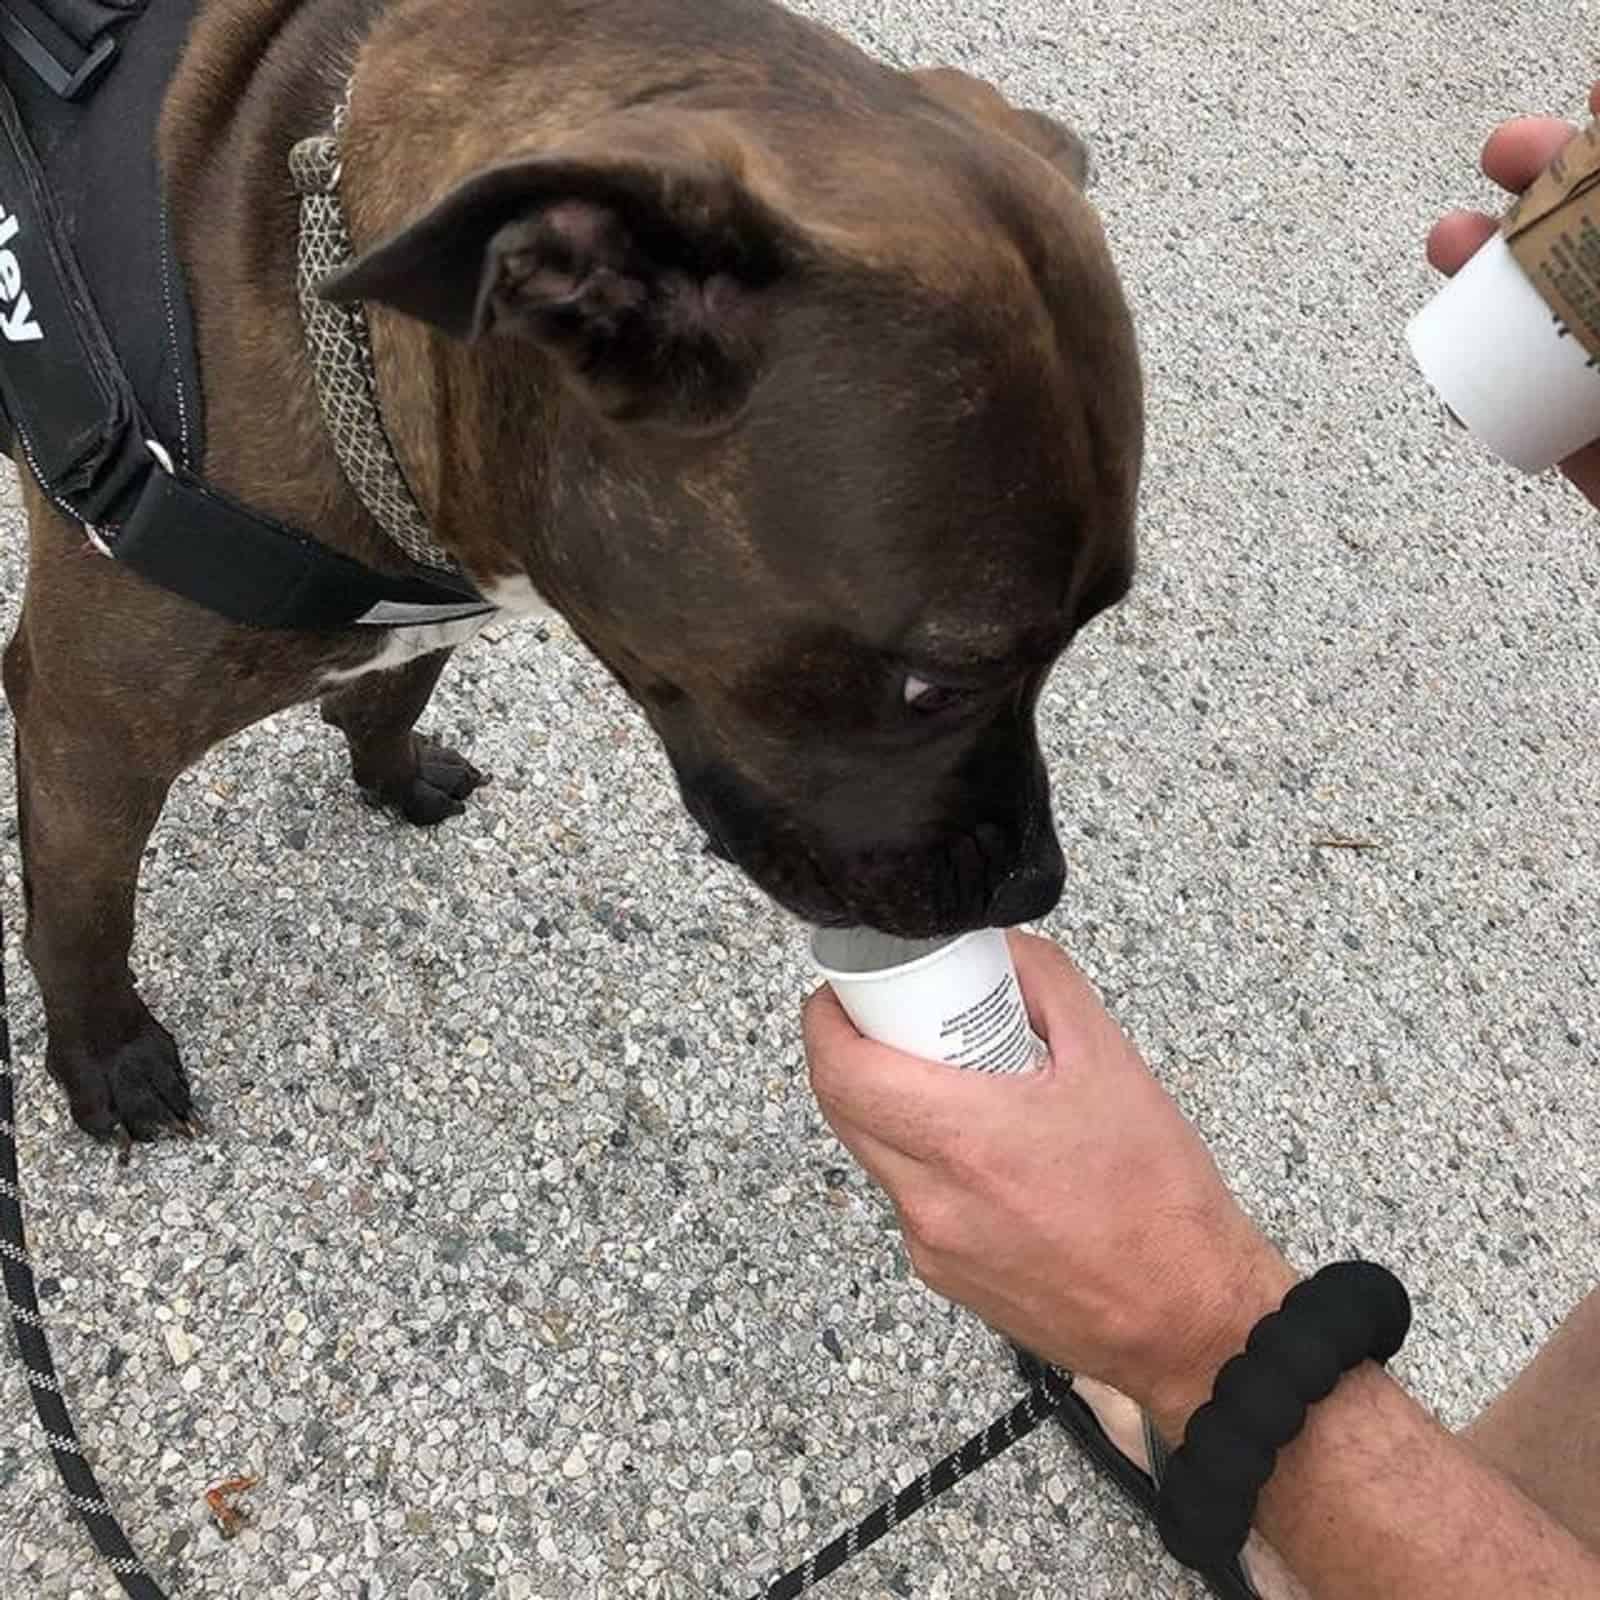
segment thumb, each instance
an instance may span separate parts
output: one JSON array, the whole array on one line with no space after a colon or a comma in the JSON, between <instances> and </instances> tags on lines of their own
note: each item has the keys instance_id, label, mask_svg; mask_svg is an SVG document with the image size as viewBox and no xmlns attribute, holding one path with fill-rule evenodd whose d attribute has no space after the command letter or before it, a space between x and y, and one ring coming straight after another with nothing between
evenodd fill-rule
<instances>
[{"instance_id":1,"label":"thumb","mask_svg":"<svg viewBox=\"0 0 1600 1600\"><path fill-rule=\"evenodd\" d=\"M861 1036L829 988L812 995L804 1010L803 1025L812 1086L826 1117L840 1132L863 1133L899 1154L917 1161L930 1160L947 1147L983 1104L993 1096L1024 1092L1023 1081L1042 1074L990 1075L930 1061L889 1048Z\"/></svg>"},{"instance_id":2,"label":"thumb","mask_svg":"<svg viewBox=\"0 0 1600 1600\"><path fill-rule=\"evenodd\" d=\"M1116 1028L1092 984L1062 948L1051 940L1013 931L1009 937L1014 966L1027 1010L1036 1032L1054 1052L1056 1044L1096 1026Z\"/></svg>"}]
</instances>

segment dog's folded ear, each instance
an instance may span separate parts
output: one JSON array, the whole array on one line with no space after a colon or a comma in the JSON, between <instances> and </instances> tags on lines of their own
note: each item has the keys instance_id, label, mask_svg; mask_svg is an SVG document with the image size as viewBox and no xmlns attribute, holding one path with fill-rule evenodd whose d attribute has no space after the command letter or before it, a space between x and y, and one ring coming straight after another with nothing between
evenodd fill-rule
<instances>
[{"instance_id":1,"label":"dog's folded ear","mask_svg":"<svg viewBox=\"0 0 1600 1600\"><path fill-rule=\"evenodd\" d=\"M981 125L1013 139L1047 159L1081 188L1086 187L1092 174L1088 150L1081 138L1071 129L1040 111L1013 106L996 88L956 68L916 69L909 74L930 97Z\"/></svg>"},{"instance_id":2,"label":"dog's folded ear","mask_svg":"<svg viewBox=\"0 0 1600 1600\"><path fill-rule=\"evenodd\" d=\"M466 341L495 336L528 339L555 358L564 373L604 414L617 420L648 419L689 427L715 424L739 410L757 374L772 292L794 261L795 242L786 226L718 160L693 156L675 160L540 157L488 169L463 182L426 215L320 284L319 293L331 302L378 302Z\"/></svg>"}]
</instances>

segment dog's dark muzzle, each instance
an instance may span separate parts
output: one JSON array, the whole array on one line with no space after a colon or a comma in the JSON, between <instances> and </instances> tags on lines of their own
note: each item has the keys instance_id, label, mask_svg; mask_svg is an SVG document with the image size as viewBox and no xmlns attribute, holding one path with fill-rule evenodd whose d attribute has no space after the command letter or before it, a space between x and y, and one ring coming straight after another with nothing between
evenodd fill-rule
<instances>
[{"instance_id":1,"label":"dog's dark muzzle","mask_svg":"<svg viewBox=\"0 0 1600 1600\"><path fill-rule=\"evenodd\" d=\"M821 925L870 927L908 938L934 937L989 926L1012 926L1044 916L1057 904L1065 883L1065 865L1043 795L1024 817L930 832L915 842L880 840L854 848L831 845L808 832L803 819L764 808L748 788L726 768L702 772L683 788L686 807L707 833L707 852L738 867L761 889L798 916Z\"/></svg>"}]
</instances>

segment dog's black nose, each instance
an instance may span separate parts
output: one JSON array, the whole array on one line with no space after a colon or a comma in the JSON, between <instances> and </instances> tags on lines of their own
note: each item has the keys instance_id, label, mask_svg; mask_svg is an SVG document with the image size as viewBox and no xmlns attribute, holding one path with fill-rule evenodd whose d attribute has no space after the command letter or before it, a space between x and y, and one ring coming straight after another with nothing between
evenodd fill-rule
<instances>
[{"instance_id":1,"label":"dog's black nose","mask_svg":"<svg viewBox=\"0 0 1600 1600\"><path fill-rule=\"evenodd\" d=\"M1065 881L1065 866L1059 848L1052 846L1042 857L1019 867L1002 881L992 894L986 913L986 920L991 927L1012 927L1042 917L1054 908L1061 896Z\"/></svg>"}]
</instances>

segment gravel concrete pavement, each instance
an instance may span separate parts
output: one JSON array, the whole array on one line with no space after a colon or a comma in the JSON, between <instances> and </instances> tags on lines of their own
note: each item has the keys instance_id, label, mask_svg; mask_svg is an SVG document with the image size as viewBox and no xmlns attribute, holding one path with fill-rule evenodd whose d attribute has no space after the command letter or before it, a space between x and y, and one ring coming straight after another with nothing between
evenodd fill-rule
<instances>
[{"instance_id":1,"label":"gravel concrete pavement","mask_svg":"<svg viewBox=\"0 0 1600 1600\"><path fill-rule=\"evenodd\" d=\"M117 1506L176 1600L289 1594L386 1600L742 1597L1009 1403L1018 1392L993 1337L910 1282L886 1208L821 1126L802 1077L795 1011L806 986L797 931L726 870L704 860L641 721L561 626L501 630L460 656L426 723L498 776L462 819L427 837L361 807L331 733L301 710L243 735L179 784L146 861L136 964L149 1001L185 1045L213 1131L117 1168L75 1135L41 1072L42 1015L15 948L20 901L14 833L2 846L32 1231L67 1389ZM1482 132L1507 113L1580 110L1594 14L1533 5L1042 0L827 0L813 9L897 61L957 63L1078 124L1096 152L1098 198L1136 306L1149 373L1151 431L1141 584L1062 664L1042 709L1073 882L1050 926L1084 961L1209 1139L1252 1211L1308 1267L1354 1249L1392 1263L1415 1289L1418 1321L1399 1370L1448 1421L1461 1422L1505 1381L1594 1278L1600 1083L1596 686L1600 673L1600 519L1561 486L1501 471L1445 422L1405 360L1399 329L1429 288L1420 238L1438 210L1488 198L1474 163ZM1053 1433L1043 1433L830 1583L836 1600L1194 1596L1197 1591ZM13 1360L0 1361L0 1598L115 1594L57 1497ZM198 1501L211 1482L256 1471L249 1531L222 1544ZM0 572L10 622L20 591L22 533L8 498Z\"/></svg>"}]
</instances>

